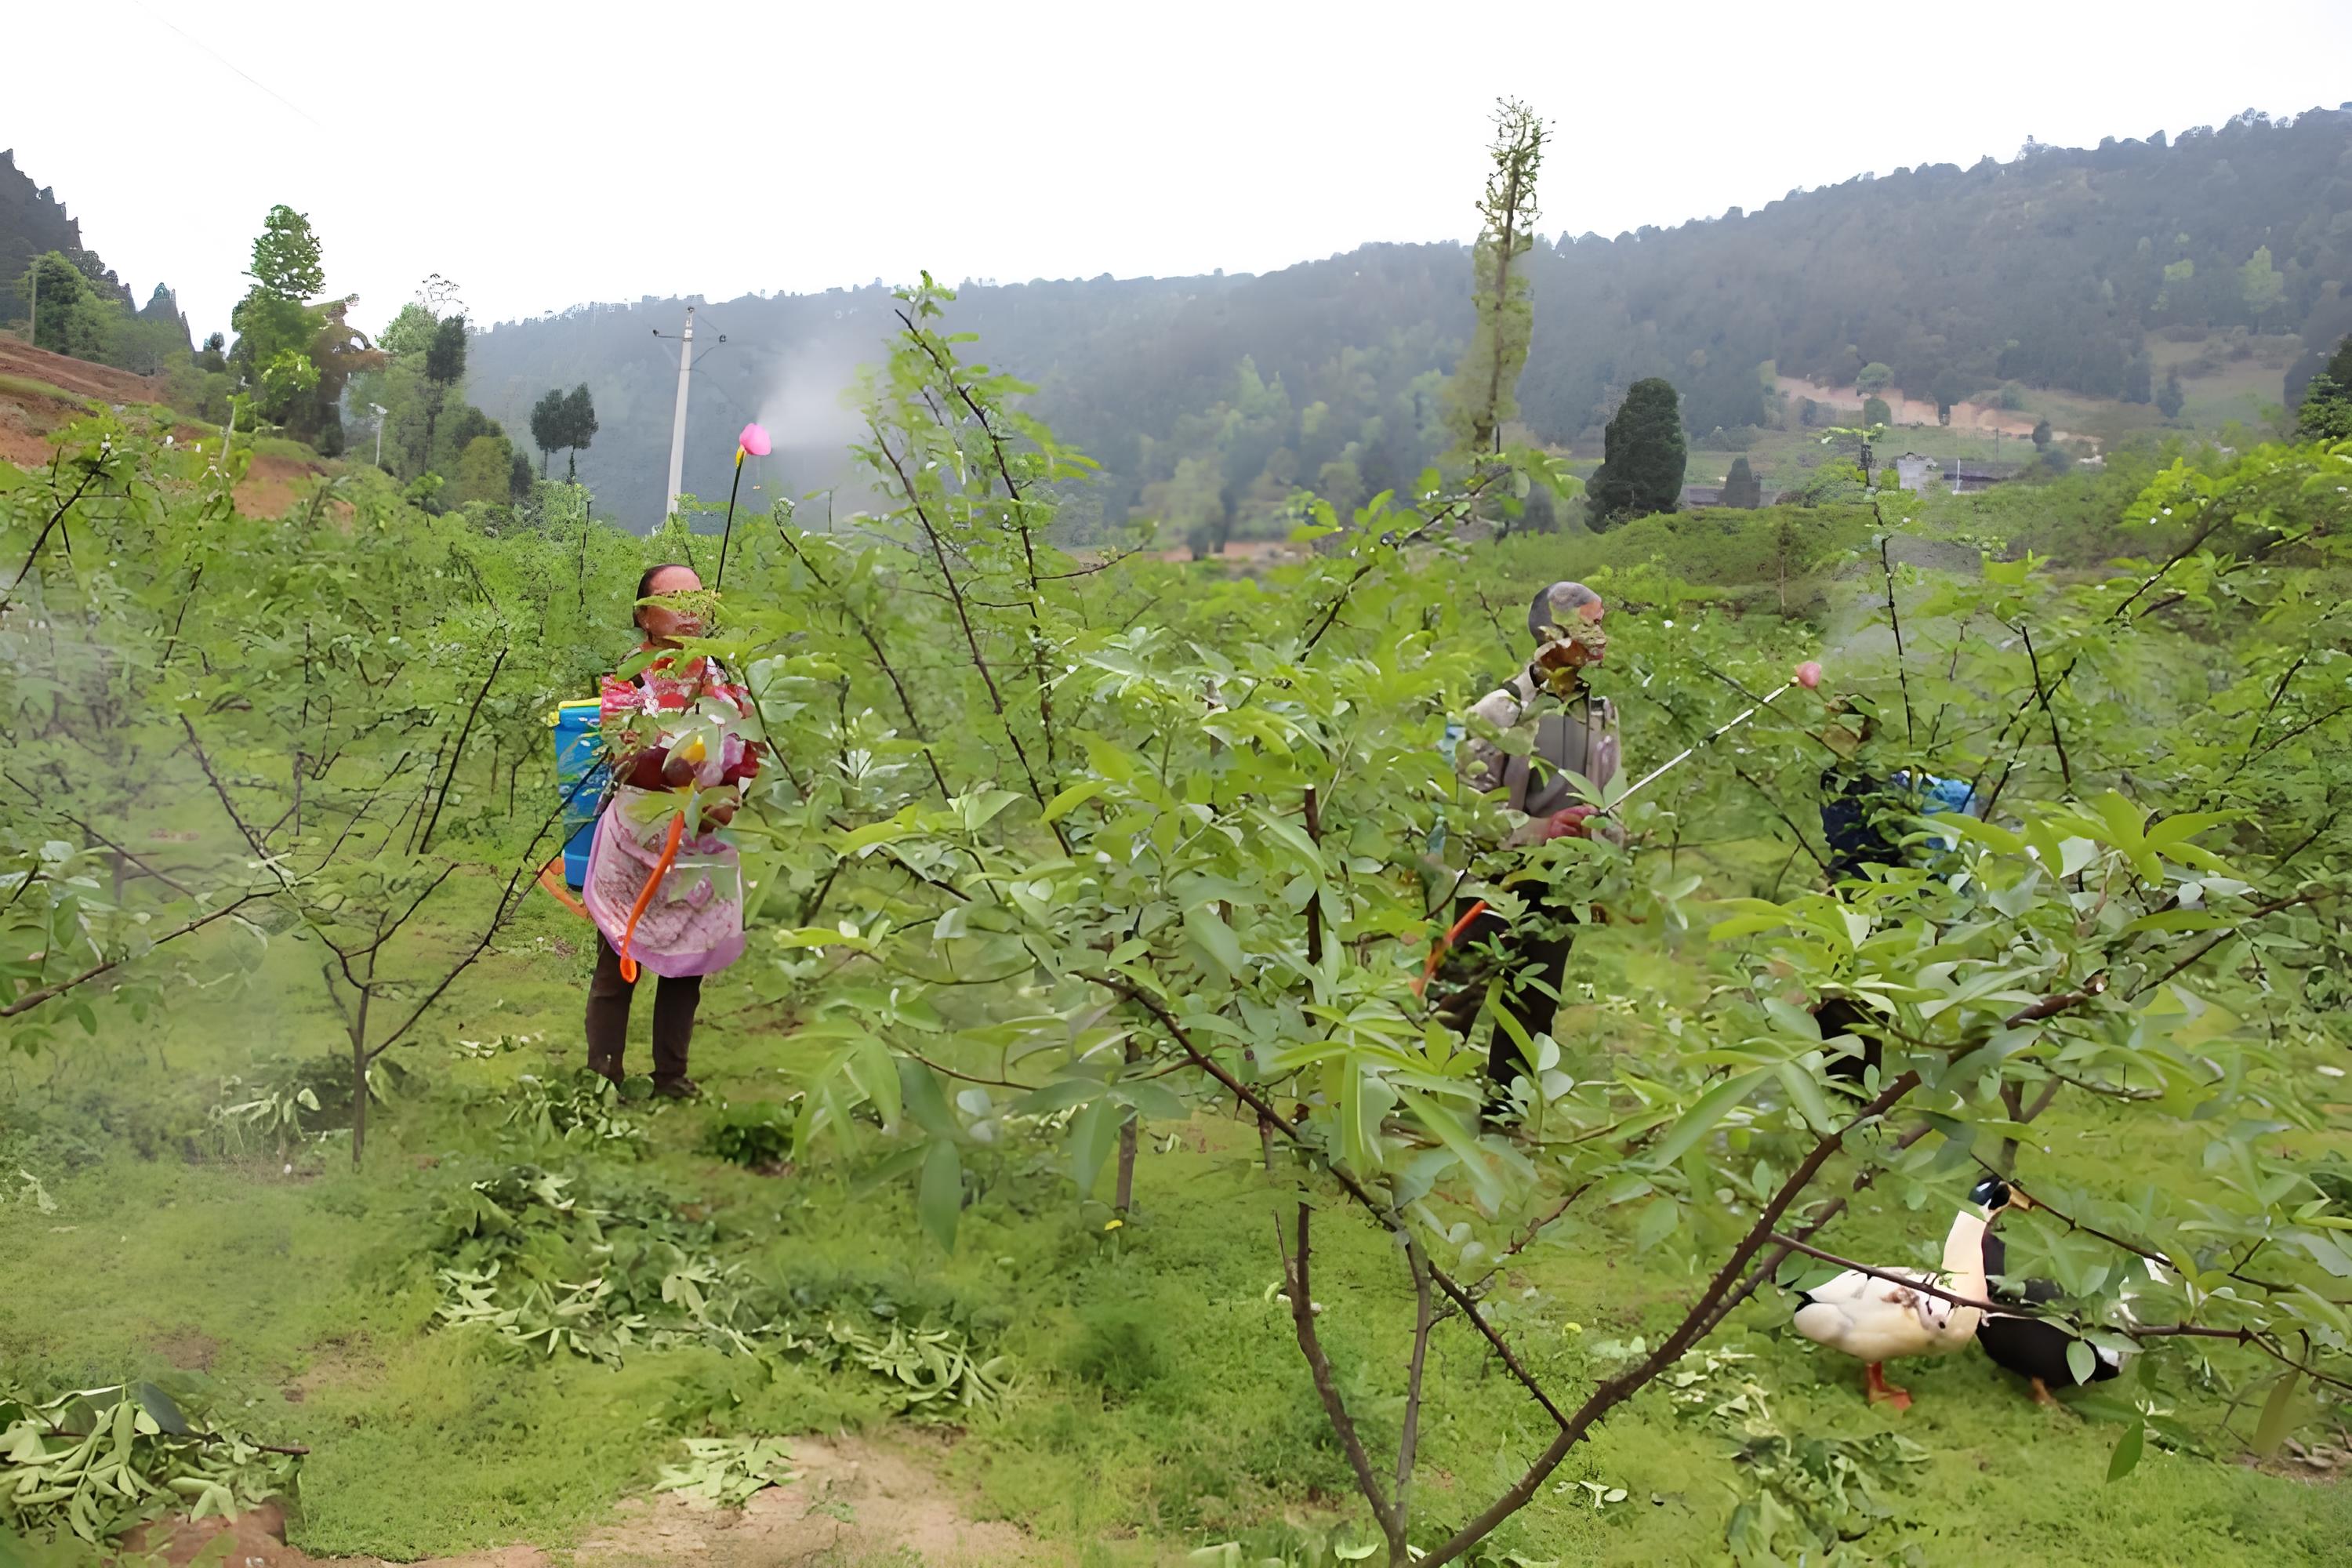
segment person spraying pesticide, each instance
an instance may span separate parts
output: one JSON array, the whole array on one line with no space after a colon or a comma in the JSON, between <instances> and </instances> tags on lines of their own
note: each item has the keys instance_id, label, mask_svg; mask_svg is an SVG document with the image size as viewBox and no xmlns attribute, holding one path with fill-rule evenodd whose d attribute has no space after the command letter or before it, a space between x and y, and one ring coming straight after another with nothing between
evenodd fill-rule
<instances>
[{"instance_id":1,"label":"person spraying pesticide","mask_svg":"<svg viewBox=\"0 0 2352 1568\"><path fill-rule=\"evenodd\" d=\"M1820 820L1828 853L1824 870L1832 895L1846 899L1853 884L1870 881L1873 868L1924 867L1957 843L1955 837L1924 820L1940 813L1976 816L1981 810L1969 780L1940 776L1913 766L1890 767L1875 758L1882 750L1878 721L1865 699L1824 696L1825 720L1816 737L1836 759L1820 776ZM1884 1042L1878 1014L1856 994L1830 994L1813 1009L1813 1017L1831 1052L1825 1070L1833 1078L1862 1085L1883 1062Z\"/></svg>"},{"instance_id":2,"label":"person spraying pesticide","mask_svg":"<svg viewBox=\"0 0 2352 1568\"><path fill-rule=\"evenodd\" d=\"M1600 837L1622 843L1622 830L1591 804L1618 776L1622 749L1614 703L1589 689L1584 673L1606 659L1605 603L1583 584L1560 581L1538 592L1530 607L1528 624L1537 649L1523 671L1470 708L1471 732L1456 749L1456 763L1465 784L1482 792L1501 791L1501 803L1517 820L1500 847L1514 859L1559 838ZM1482 898L1460 896L1441 954L1433 962L1433 1007L1439 1019L1466 1037L1492 990L1498 1016L1488 1055L1496 1112L1515 1079L1538 1071L1525 1058L1526 1043L1551 1026L1579 914L1536 867L1504 879L1524 889L1522 913L1510 920ZM1528 743L1525 752L1509 751L1490 736L1514 732Z\"/></svg>"},{"instance_id":3,"label":"person spraying pesticide","mask_svg":"<svg viewBox=\"0 0 2352 1568\"><path fill-rule=\"evenodd\" d=\"M1523 755L1481 735L1456 748L1456 763L1466 784L1501 792L1502 805L1518 819L1501 847L1527 858L1542 845L1570 837L1624 844L1621 811L1631 798L1764 710L1792 688L1817 689L1822 675L1818 662L1800 664L1784 683L1629 785L1612 790L1622 757L1614 704L1591 691L1585 674L1606 658L1605 605L1590 587L1563 581L1540 591L1531 607L1528 625L1539 646L1527 670L1470 709L1470 718L1498 734L1515 730L1529 742ZM1500 886L1537 884L1517 921L1507 918L1484 898L1464 895L1430 964L1427 975L1439 981L1431 1000L1436 1017L1465 1036L1492 992L1499 1016L1489 1051L1490 1119L1500 1110L1536 1035L1549 1030L1583 900L1570 896L1554 878L1559 868L1528 865L1503 877Z\"/></svg>"},{"instance_id":4,"label":"person spraying pesticide","mask_svg":"<svg viewBox=\"0 0 2352 1568\"><path fill-rule=\"evenodd\" d=\"M601 691L602 735L614 784L597 822L582 895L599 938L585 1019L590 1067L619 1083L628 1017L640 966L659 975L652 1027L654 1089L667 1098L692 1098L698 1092L687 1069L701 978L730 964L744 951L742 881L737 851L717 833L731 820L761 763L756 721L749 694L710 654L685 655L681 640L707 634L712 610L691 567L663 563L640 579L635 621L644 639L621 676L605 678Z\"/></svg>"}]
</instances>

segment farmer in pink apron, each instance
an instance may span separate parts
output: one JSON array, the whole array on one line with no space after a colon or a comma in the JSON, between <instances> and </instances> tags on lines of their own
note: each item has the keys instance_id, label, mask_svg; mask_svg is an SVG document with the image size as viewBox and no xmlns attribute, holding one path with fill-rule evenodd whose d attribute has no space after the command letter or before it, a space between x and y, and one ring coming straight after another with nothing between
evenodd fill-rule
<instances>
[{"instance_id":1,"label":"farmer in pink apron","mask_svg":"<svg viewBox=\"0 0 2352 1568\"><path fill-rule=\"evenodd\" d=\"M702 635L705 613L681 596L700 593L699 577L688 565L664 564L650 568L639 581L635 623L645 637L638 652L657 655L631 680L606 677L602 689L602 726L614 784L599 821L582 896L598 929L597 959L587 1002L585 1027L591 1068L618 1083L634 987L641 965L659 975L652 1022L653 1082L657 1094L687 1100L699 1092L688 1073L688 1055L702 976L723 968L742 952L741 889L736 853L714 831L730 822L760 763L749 694L708 654L681 658L679 638Z\"/></svg>"}]
</instances>

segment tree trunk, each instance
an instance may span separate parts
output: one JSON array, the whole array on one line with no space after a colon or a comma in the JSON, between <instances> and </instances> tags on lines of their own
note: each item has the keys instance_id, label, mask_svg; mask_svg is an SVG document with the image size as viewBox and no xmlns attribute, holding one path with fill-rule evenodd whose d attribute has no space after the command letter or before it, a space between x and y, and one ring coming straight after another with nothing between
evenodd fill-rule
<instances>
[{"instance_id":1,"label":"tree trunk","mask_svg":"<svg viewBox=\"0 0 2352 1568\"><path fill-rule=\"evenodd\" d=\"M1485 427L1475 432L1475 438L1478 446L1498 453L1501 446L1499 407L1504 353L1500 331L1507 313L1511 266L1517 237L1517 209L1522 184L1516 168L1510 177L1506 197L1506 217L1500 232L1496 275L1495 297L1491 304L1491 362L1488 384L1479 423Z\"/></svg>"},{"instance_id":2,"label":"tree trunk","mask_svg":"<svg viewBox=\"0 0 2352 1568\"><path fill-rule=\"evenodd\" d=\"M1115 1213L1123 1218L1131 1207L1134 1174L1139 1139L1139 1118L1131 1109L1120 1129L1117 1163L1114 1205ZM1138 1059L1139 1048L1131 1039L1126 1047L1126 1059L1131 1063Z\"/></svg>"},{"instance_id":3,"label":"tree trunk","mask_svg":"<svg viewBox=\"0 0 2352 1568\"><path fill-rule=\"evenodd\" d=\"M373 988L362 986L350 1031L352 1048L352 1084L354 1098L352 1116L352 1163L355 1170L360 1167L363 1152L369 1097L368 1080L367 1024Z\"/></svg>"}]
</instances>

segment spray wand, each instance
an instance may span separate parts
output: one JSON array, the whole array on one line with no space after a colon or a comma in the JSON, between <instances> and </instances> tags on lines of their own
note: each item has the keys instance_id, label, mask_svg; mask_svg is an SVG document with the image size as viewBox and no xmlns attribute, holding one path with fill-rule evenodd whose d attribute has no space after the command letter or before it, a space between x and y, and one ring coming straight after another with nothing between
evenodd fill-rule
<instances>
[{"instance_id":1,"label":"spray wand","mask_svg":"<svg viewBox=\"0 0 2352 1568\"><path fill-rule=\"evenodd\" d=\"M1652 783L1757 714L1792 687L1817 689L1822 678L1822 668L1818 661L1808 660L1798 665L1788 680L1722 725L1630 785L1615 801L1604 807L1599 815L1613 815L1623 803Z\"/></svg>"},{"instance_id":2,"label":"spray wand","mask_svg":"<svg viewBox=\"0 0 2352 1568\"><path fill-rule=\"evenodd\" d=\"M772 451L771 437L758 423L750 423L740 434L726 521L722 535L722 545L714 588L722 588L733 514L740 488L743 460L746 456L765 457Z\"/></svg>"},{"instance_id":3,"label":"spray wand","mask_svg":"<svg viewBox=\"0 0 2352 1568\"><path fill-rule=\"evenodd\" d=\"M1590 817L1612 815L1628 798L1757 714L1794 686L1817 690L1823 674L1820 662L1810 660L1799 664L1786 681L1738 715L1629 786L1613 803L1597 810L1589 806L1573 806L1553 816L1557 830L1546 837L1587 836ZM1412 986L1416 996L1423 994L1448 953L1489 906L1482 900L1473 903L1433 947L1421 977Z\"/></svg>"}]
</instances>

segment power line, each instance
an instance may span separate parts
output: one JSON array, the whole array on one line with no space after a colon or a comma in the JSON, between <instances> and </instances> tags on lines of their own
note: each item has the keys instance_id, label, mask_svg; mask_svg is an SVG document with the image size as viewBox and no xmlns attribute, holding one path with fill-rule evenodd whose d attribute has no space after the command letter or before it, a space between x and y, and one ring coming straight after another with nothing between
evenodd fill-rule
<instances>
[{"instance_id":1,"label":"power line","mask_svg":"<svg viewBox=\"0 0 2352 1568\"><path fill-rule=\"evenodd\" d=\"M315 128L324 132L326 128L309 113L219 54L200 39L187 33L146 5L144 0L132 0L141 10L225 68L295 113Z\"/></svg>"}]
</instances>

